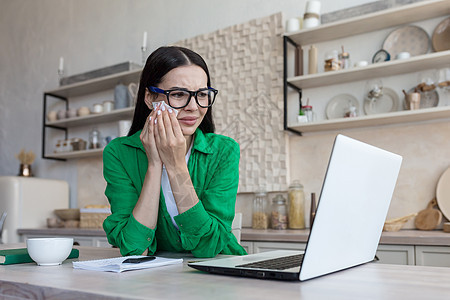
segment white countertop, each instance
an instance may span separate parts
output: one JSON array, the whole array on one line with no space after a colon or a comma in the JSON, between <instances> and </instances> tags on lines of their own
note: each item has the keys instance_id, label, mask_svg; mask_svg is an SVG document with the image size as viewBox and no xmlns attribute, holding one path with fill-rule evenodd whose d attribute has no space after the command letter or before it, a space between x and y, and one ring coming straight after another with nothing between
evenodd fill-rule
<instances>
[{"instance_id":1,"label":"white countertop","mask_svg":"<svg viewBox=\"0 0 450 300\"><path fill-rule=\"evenodd\" d=\"M0 266L0 298L23 297L53 299L200 299L253 299L257 300L270 299L370 299L447 299L450 294L450 268L414 266L386 265L378 263L370 263L304 282L286 282L270 280L249 279L237 277L207 274L190 268L185 263L193 258L188 256L184 264L119 273L101 272L73 269L71 260L66 260L61 266L38 266L34 263ZM80 250L79 260L87 260L120 256L117 248L76 247ZM1 245L0 249L4 249L6 245Z\"/></svg>"}]
</instances>

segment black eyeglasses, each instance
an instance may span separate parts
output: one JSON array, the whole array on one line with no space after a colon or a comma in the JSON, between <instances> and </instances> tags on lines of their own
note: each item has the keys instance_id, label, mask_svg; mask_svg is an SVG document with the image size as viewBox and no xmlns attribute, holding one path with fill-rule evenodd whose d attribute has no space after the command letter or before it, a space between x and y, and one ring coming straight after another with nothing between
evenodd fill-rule
<instances>
[{"instance_id":1,"label":"black eyeglasses","mask_svg":"<svg viewBox=\"0 0 450 300\"><path fill-rule=\"evenodd\" d=\"M156 87L150 86L149 90L156 93L165 94L167 98L169 106L176 109L180 109L186 107L189 103L192 97L194 97L199 107L206 108L212 106L219 91L210 87L200 89L196 91L190 91L186 89L180 88L173 89L167 90L163 90Z\"/></svg>"}]
</instances>

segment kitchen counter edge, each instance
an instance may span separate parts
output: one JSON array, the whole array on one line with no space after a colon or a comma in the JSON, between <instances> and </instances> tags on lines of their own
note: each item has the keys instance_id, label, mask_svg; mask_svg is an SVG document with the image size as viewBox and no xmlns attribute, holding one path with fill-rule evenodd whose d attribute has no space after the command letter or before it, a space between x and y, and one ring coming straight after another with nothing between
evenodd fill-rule
<instances>
[{"instance_id":1,"label":"kitchen counter edge","mask_svg":"<svg viewBox=\"0 0 450 300\"><path fill-rule=\"evenodd\" d=\"M404 245L423 245L446 246L450 246L450 233L443 232L442 230L423 231L417 230L401 230L394 232L383 232L380 240L380 244ZM264 230L260 230L249 228L243 228L241 232L241 241L246 242L289 242L293 243L297 242L306 243L309 235L309 229L297 230L276 230L270 229ZM72 236L81 236L104 237L106 236L105 232L101 229L75 228L42 228L38 229L18 229L18 235L52 235L59 236L63 235Z\"/></svg>"}]
</instances>

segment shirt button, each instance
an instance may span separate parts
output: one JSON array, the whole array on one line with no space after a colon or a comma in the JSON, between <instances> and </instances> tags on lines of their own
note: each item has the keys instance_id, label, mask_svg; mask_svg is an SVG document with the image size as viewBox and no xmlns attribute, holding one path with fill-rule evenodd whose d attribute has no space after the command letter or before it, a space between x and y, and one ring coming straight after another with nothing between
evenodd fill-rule
<instances>
[{"instance_id":1,"label":"shirt button","mask_svg":"<svg viewBox=\"0 0 450 300\"><path fill-rule=\"evenodd\" d=\"M151 238L147 238L147 241L151 241Z\"/></svg>"}]
</instances>

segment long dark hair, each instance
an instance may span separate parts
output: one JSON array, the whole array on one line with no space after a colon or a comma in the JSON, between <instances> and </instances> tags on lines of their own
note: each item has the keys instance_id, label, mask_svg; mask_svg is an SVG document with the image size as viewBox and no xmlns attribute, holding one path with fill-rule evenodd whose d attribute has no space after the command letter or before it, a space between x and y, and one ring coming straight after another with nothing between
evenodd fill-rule
<instances>
[{"instance_id":1,"label":"long dark hair","mask_svg":"<svg viewBox=\"0 0 450 300\"><path fill-rule=\"evenodd\" d=\"M147 118L151 111L144 101L146 88L150 86L157 86L168 72L177 67L188 65L196 65L202 68L205 72L207 76L207 85L211 87L209 72L206 63L200 55L189 49L181 47L171 46L169 47L161 47L154 51L148 58L141 75L135 110L131 127L128 133L128 137L132 135L143 128ZM214 133L215 127L212 116L212 107L209 107L207 112L202 121L199 127L204 133Z\"/></svg>"}]
</instances>

